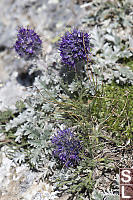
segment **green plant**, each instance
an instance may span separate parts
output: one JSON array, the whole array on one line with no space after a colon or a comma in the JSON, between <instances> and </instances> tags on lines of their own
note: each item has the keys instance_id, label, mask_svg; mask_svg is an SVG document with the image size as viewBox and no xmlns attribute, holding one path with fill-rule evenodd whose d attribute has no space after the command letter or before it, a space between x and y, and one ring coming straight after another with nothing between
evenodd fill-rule
<instances>
[{"instance_id":1,"label":"green plant","mask_svg":"<svg viewBox=\"0 0 133 200\"><path fill-rule=\"evenodd\" d=\"M9 120L13 118L13 116L14 116L12 111L10 110L5 110L7 111L2 111L4 112L0 111L0 124L4 124L8 122Z\"/></svg>"},{"instance_id":2,"label":"green plant","mask_svg":"<svg viewBox=\"0 0 133 200\"><path fill-rule=\"evenodd\" d=\"M51 67L49 66L44 71L41 78L36 80L30 97L25 100L24 105L18 105L18 114L15 114L15 117L7 117L4 123L6 137L12 139L9 144L11 145L11 152L7 152L16 162L20 163L25 162L29 164L32 169L41 170L44 178L53 184L60 197L62 193L68 192L72 198L81 199L90 198L97 178L95 174L99 167L104 175L105 169L117 171L120 163L113 159L114 154L112 150L118 150L121 145L124 152L128 148L132 148L132 141L133 123L132 119L133 111L133 105L132 101L133 97L133 72L127 67L122 67L123 61L127 65L131 65L131 61L132 57L130 40L129 42L128 37L132 27L130 22L132 22L131 7L130 3L126 2L104 2L99 0L88 3L94 13L88 12L86 26L95 26L92 30L92 42L94 46L93 57L91 62L92 66L86 66L83 61L83 67L79 64L76 70L69 66L61 71L62 67L57 60L52 63ZM81 159L78 166L71 167L67 169L63 167L54 158L52 153L54 149L51 144L50 137L59 130L62 130L70 128L76 137L81 140L84 146L84 151L79 152ZM81 60L79 58L86 58L84 45L82 42L83 38L81 33L80 44L75 44L70 47L68 42L72 43L73 37L69 32L67 40L61 45L62 57L65 64L73 65ZM119 197L113 193L105 194L96 192L94 199L106 198L110 199ZM24 51L22 43L22 47L18 46L18 52ZM85 43L89 45L89 39L87 34ZM33 53L30 48L26 57ZM71 52L72 47L73 51L76 46L76 54ZM79 46L82 47L82 52L78 52L78 50ZM74 40L77 43L77 32ZM76 56L73 60L71 56ZM103 150L108 150L107 154ZM106 86L104 83L110 83ZM39 46L42 44L40 40Z\"/></svg>"},{"instance_id":3,"label":"green plant","mask_svg":"<svg viewBox=\"0 0 133 200\"><path fill-rule=\"evenodd\" d=\"M95 200L102 200L106 198L106 200L115 200L113 199L118 200L119 200L119 195L116 195L110 192L108 193L103 193L99 191L94 190L92 198Z\"/></svg>"},{"instance_id":4,"label":"green plant","mask_svg":"<svg viewBox=\"0 0 133 200\"><path fill-rule=\"evenodd\" d=\"M103 95L98 97L94 99L90 105L91 106L92 114L99 121L97 121L100 127L102 128L107 127L105 128L110 136L112 133L112 137L119 138L119 143L121 140L121 143L125 142L129 139L132 140L133 120L132 121L133 109L133 105L132 101L133 97L133 86L124 86L122 87L114 83L112 83L112 84L104 86L103 93Z\"/></svg>"}]
</instances>

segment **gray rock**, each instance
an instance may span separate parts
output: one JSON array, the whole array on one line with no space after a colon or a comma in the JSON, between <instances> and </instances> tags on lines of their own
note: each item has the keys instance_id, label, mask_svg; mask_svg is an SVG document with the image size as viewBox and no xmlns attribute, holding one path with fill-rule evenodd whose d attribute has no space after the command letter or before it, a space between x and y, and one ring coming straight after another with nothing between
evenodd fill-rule
<instances>
[{"instance_id":1,"label":"gray rock","mask_svg":"<svg viewBox=\"0 0 133 200\"><path fill-rule=\"evenodd\" d=\"M41 177L41 173L34 172L30 171L28 167L24 164L20 166L8 158L6 157L6 153L4 152L10 151L9 147L5 146L1 148L0 157L0 169L1 173L0 180L0 198L1 200L5 200L9 199L16 200L20 199L25 200L53 200L57 198L56 194L53 190L52 186L45 182L39 181L38 182L40 175Z\"/></svg>"},{"instance_id":2,"label":"gray rock","mask_svg":"<svg viewBox=\"0 0 133 200\"><path fill-rule=\"evenodd\" d=\"M25 87L24 87L19 84L14 80L15 81L10 81L6 84L0 89L0 110L3 111L7 109L13 109L13 111L16 107L15 106L16 102L20 100L25 99L28 94L29 94L25 89Z\"/></svg>"}]
</instances>

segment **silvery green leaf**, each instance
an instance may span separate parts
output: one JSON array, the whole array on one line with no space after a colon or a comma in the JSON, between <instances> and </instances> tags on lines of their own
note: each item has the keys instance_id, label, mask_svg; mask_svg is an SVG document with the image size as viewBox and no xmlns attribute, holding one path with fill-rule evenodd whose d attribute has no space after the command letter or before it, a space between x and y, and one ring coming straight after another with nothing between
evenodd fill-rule
<instances>
[{"instance_id":1,"label":"silvery green leaf","mask_svg":"<svg viewBox=\"0 0 133 200\"><path fill-rule=\"evenodd\" d=\"M115 81L118 85L120 83L119 79L118 79Z\"/></svg>"},{"instance_id":2,"label":"silvery green leaf","mask_svg":"<svg viewBox=\"0 0 133 200\"><path fill-rule=\"evenodd\" d=\"M133 51L133 38L131 38L130 34L129 37L129 45L131 50Z\"/></svg>"},{"instance_id":3,"label":"silvery green leaf","mask_svg":"<svg viewBox=\"0 0 133 200\"><path fill-rule=\"evenodd\" d=\"M119 78L120 74L119 71L114 71L114 76L115 78Z\"/></svg>"},{"instance_id":4,"label":"silvery green leaf","mask_svg":"<svg viewBox=\"0 0 133 200\"><path fill-rule=\"evenodd\" d=\"M119 39L121 38L116 35L114 35L114 42L116 46L113 47L120 48L119 46L120 46L121 39Z\"/></svg>"},{"instance_id":5,"label":"silvery green leaf","mask_svg":"<svg viewBox=\"0 0 133 200\"><path fill-rule=\"evenodd\" d=\"M104 196L102 193L95 190L92 194L92 198L95 200L103 200Z\"/></svg>"},{"instance_id":6,"label":"silvery green leaf","mask_svg":"<svg viewBox=\"0 0 133 200\"><path fill-rule=\"evenodd\" d=\"M47 103L45 103L44 105L43 103L42 109L48 112L52 111L53 110L53 106L51 104Z\"/></svg>"},{"instance_id":7,"label":"silvery green leaf","mask_svg":"<svg viewBox=\"0 0 133 200\"><path fill-rule=\"evenodd\" d=\"M126 84L127 78L125 78L119 77L119 83L122 85Z\"/></svg>"},{"instance_id":8,"label":"silvery green leaf","mask_svg":"<svg viewBox=\"0 0 133 200\"><path fill-rule=\"evenodd\" d=\"M109 200L119 200L119 195L116 195L110 192L108 193L104 193L100 191L96 190L94 190L94 192L92 194L92 198L95 200L104 200L102 199Z\"/></svg>"},{"instance_id":9,"label":"silvery green leaf","mask_svg":"<svg viewBox=\"0 0 133 200\"><path fill-rule=\"evenodd\" d=\"M105 39L114 43L115 43L115 37L112 35L106 34L104 37Z\"/></svg>"},{"instance_id":10,"label":"silvery green leaf","mask_svg":"<svg viewBox=\"0 0 133 200\"><path fill-rule=\"evenodd\" d=\"M95 47L94 51L97 52L98 50L102 49L102 48L104 44L104 38L102 37L102 33L101 33L99 28L95 27L95 28L92 33L93 37L92 40L93 38L93 44L94 42Z\"/></svg>"},{"instance_id":11,"label":"silvery green leaf","mask_svg":"<svg viewBox=\"0 0 133 200\"><path fill-rule=\"evenodd\" d=\"M14 160L13 158L14 162L15 162L20 164L25 161L25 153L23 152L17 152L15 155Z\"/></svg>"}]
</instances>

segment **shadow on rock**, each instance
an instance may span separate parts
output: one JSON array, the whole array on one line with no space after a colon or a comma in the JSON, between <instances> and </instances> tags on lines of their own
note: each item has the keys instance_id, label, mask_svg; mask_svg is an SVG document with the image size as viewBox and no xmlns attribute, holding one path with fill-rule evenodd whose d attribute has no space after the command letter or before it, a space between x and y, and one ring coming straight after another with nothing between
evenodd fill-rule
<instances>
[{"instance_id":1,"label":"shadow on rock","mask_svg":"<svg viewBox=\"0 0 133 200\"><path fill-rule=\"evenodd\" d=\"M28 71L20 73L18 75L16 79L17 79L18 83L26 87L32 86L34 82L36 77L39 76L43 75L41 74L43 73L39 70L37 71L36 71L31 74L28 73Z\"/></svg>"}]
</instances>

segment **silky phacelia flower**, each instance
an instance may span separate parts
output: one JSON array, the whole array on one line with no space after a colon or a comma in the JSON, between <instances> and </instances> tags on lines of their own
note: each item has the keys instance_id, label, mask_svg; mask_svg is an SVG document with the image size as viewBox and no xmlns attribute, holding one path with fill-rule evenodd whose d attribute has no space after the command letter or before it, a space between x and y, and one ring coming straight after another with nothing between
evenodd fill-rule
<instances>
[{"instance_id":1,"label":"silky phacelia flower","mask_svg":"<svg viewBox=\"0 0 133 200\"><path fill-rule=\"evenodd\" d=\"M53 152L53 155L60 160L61 163L66 167L72 167L77 166L80 160L80 155L82 147L81 142L70 130L71 129L65 129L57 132L57 134L52 137L51 140L54 145L55 148Z\"/></svg>"},{"instance_id":2,"label":"silky phacelia flower","mask_svg":"<svg viewBox=\"0 0 133 200\"><path fill-rule=\"evenodd\" d=\"M60 55L62 59L62 63L66 65L72 66L76 66L77 63L81 61L87 61L89 59L90 49L90 35L87 33L83 33L83 32L76 29L75 29L71 32L67 31L64 35L64 36L61 37L61 41L59 43L59 47Z\"/></svg>"},{"instance_id":3,"label":"silky phacelia flower","mask_svg":"<svg viewBox=\"0 0 133 200\"><path fill-rule=\"evenodd\" d=\"M27 60L33 58L34 56L34 58L38 56L40 54L41 50L42 41L38 35L34 32L35 31L31 29L27 27L28 28L20 27L18 31L17 38L17 40L14 46L14 47L16 51L19 55L21 57Z\"/></svg>"}]
</instances>

